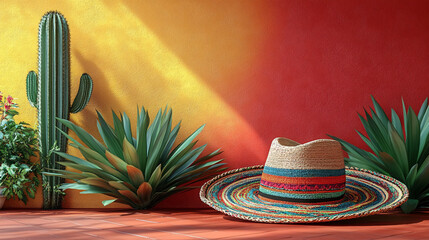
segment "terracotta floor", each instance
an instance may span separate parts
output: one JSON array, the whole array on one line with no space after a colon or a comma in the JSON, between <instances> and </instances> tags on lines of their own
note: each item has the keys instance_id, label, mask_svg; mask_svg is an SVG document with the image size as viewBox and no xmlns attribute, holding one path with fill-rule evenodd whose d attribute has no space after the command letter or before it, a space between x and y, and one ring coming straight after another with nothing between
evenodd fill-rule
<instances>
[{"instance_id":1,"label":"terracotta floor","mask_svg":"<svg viewBox=\"0 0 429 240\"><path fill-rule=\"evenodd\" d=\"M429 239L429 212L419 212L407 215L396 212L389 213L351 220L321 224L306 225L298 224L269 224L246 222L232 218L211 210L162 210L138 212L119 210L68 210L45 211L39 210L0 210L0 239L120 239L249 239L253 240L260 239L312 239L316 240L333 239L357 239L361 240L368 239Z\"/></svg>"}]
</instances>

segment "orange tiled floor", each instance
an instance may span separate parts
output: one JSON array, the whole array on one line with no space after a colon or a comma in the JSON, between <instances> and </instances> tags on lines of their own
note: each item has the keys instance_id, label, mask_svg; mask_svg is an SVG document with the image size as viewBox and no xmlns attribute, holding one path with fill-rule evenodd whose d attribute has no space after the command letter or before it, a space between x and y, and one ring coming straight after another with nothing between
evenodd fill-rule
<instances>
[{"instance_id":1,"label":"orange tiled floor","mask_svg":"<svg viewBox=\"0 0 429 240\"><path fill-rule=\"evenodd\" d=\"M0 239L97 239L248 239L312 239L316 240L333 239L357 239L361 240L368 239L429 239L429 212L419 212L412 214L401 214L399 211L357 219L330 223L306 225L300 224L268 224L240 221L211 210L161 210L136 212L120 210L68 210L51 211L33 210L0 210Z\"/></svg>"}]
</instances>

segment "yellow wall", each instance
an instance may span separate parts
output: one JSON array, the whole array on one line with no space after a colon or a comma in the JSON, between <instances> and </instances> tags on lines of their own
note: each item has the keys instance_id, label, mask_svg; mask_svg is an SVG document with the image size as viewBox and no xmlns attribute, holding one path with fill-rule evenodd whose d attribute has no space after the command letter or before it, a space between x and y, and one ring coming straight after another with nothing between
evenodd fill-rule
<instances>
[{"instance_id":1,"label":"yellow wall","mask_svg":"<svg viewBox=\"0 0 429 240\"><path fill-rule=\"evenodd\" d=\"M37 35L39 22L44 13L50 10L57 10L64 14L68 22L71 34L71 94L73 99L76 92L80 75L85 71L92 76L94 83L93 95L89 104L84 111L71 116L72 121L82 126L97 137L95 108L110 120L110 110L125 111L134 119L137 104L146 106L153 117L159 108L167 104L173 108L173 117L175 122L183 120L181 138L190 133L204 123L208 123L200 138L200 143L209 143L210 150L230 144L231 151L239 148L263 159L266 146L243 118L220 97L210 86L217 86L221 78L225 87L232 87L236 84L245 84L246 79L232 78L247 71L251 64L256 59L255 52L261 39L259 32L261 28L257 4L248 4L238 1L105 1L101 0L47 1L4 1L0 2L0 91L15 97L20 105L20 114L18 120L28 122L35 127L36 121L36 110L28 104L25 91L25 77L29 70L37 70ZM68 191L63 207L101 207L100 201L107 198L99 195L79 195L77 191ZM37 199L29 202L28 207L41 207L41 192L39 188ZM197 191L179 195L180 201L192 197L195 204L197 197ZM7 201L6 207L24 207L21 203ZM240 143L240 139L246 139L247 143ZM240 132L232 137L230 132ZM69 150L74 155L77 151ZM122 205L111 205L117 207Z\"/></svg>"}]
</instances>

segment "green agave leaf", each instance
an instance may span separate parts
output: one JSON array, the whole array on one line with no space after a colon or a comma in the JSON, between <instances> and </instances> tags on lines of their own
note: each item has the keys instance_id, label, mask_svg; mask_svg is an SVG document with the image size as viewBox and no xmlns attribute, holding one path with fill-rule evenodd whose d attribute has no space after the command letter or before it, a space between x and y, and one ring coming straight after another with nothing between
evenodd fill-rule
<instances>
[{"instance_id":1,"label":"green agave leaf","mask_svg":"<svg viewBox=\"0 0 429 240\"><path fill-rule=\"evenodd\" d=\"M405 177L402 171L400 166L396 160L391 156L388 153L382 152L379 153L381 159L385 162L386 162L386 165L390 167L389 171L390 175L391 176L397 179L402 182L405 182Z\"/></svg>"},{"instance_id":2,"label":"green agave leaf","mask_svg":"<svg viewBox=\"0 0 429 240\"><path fill-rule=\"evenodd\" d=\"M140 168L140 162L137 153L137 151L131 143L125 138L124 137L123 144L123 150L124 160L129 164L134 166L138 168Z\"/></svg>"},{"instance_id":3,"label":"green agave leaf","mask_svg":"<svg viewBox=\"0 0 429 240\"><path fill-rule=\"evenodd\" d=\"M400 168L401 172L403 171L403 172L407 173L409 172L408 159L407 152L405 144L391 124L390 123L388 124L389 130L389 134L391 142L393 146L393 149L394 157L396 161ZM403 177L402 181L403 183L405 179Z\"/></svg>"},{"instance_id":4,"label":"green agave leaf","mask_svg":"<svg viewBox=\"0 0 429 240\"><path fill-rule=\"evenodd\" d=\"M125 131L125 135L129 143L133 143L133 139L132 135L131 126L130 120L126 113L124 113L122 117L123 123L123 127ZM122 138L117 138L120 139L124 139Z\"/></svg>"},{"instance_id":5,"label":"green agave leaf","mask_svg":"<svg viewBox=\"0 0 429 240\"><path fill-rule=\"evenodd\" d=\"M421 121L428 108L428 98L426 98L423 103L419 111L418 116L418 120Z\"/></svg>"},{"instance_id":6,"label":"green agave leaf","mask_svg":"<svg viewBox=\"0 0 429 240\"><path fill-rule=\"evenodd\" d=\"M161 156L161 164L165 165L168 159L168 157L171 152L181 126L181 120L173 129L170 133L168 139L167 143Z\"/></svg>"},{"instance_id":7,"label":"green agave leaf","mask_svg":"<svg viewBox=\"0 0 429 240\"><path fill-rule=\"evenodd\" d=\"M71 189L80 190L88 190L92 188L91 186L86 184L72 183L65 183L63 184L59 187L59 188L63 190Z\"/></svg>"},{"instance_id":8,"label":"green agave leaf","mask_svg":"<svg viewBox=\"0 0 429 240\"><path fill-rule=\"evenodd\" d=\"M371 115L370 117L374 122L379 130L382 136L384 137L385 141L387 141L385 136L386 136L388 132L387 125L390 121L383 122L379 117L374 111L371 107L370 109ZM367 117L369 116L368 114Z\"/></svg>"},{"instance_id":9,"label":"green agave leaf","mask_svg":"<svg viewBox=\"0 0 429 240\"><path fill-rule=\"evenodd\" d=\"M372 151L376 152L376 153L381 151L381 149L380 149L375 145L367 138L361 133L357 130L356 131L363 141L370 147Z\"/></svg>"},{"instance_id":10,"label":"green agave leaf","mask_svg":"<svg viewBox=\"0 0 429 240\"><path fill-rule=\"evenodd\" d=\"M400 207L403 213L407 214L411 213L416 210L419 204L419 201L415 199L410 199L410 198L404 203L403 203Z\"/></svg>"},{"instance_id":11,"label":"green agave leaf","mask_svg":"<svg viewBox=\"0 0 429 240\"><path fill-rule=\"evenodd\" d=\"M404 124L405 136L409 135L407 134L408 122L407 117L407 113L404 100L403 99L402 97L402 104L403 114Z\"/></svg>"},{"instance_id":12,"label":"green agave leaf","mask_svg":"<svg viewBox=\"0 0 429 240\"><path fill-rule=\"evenodd\" d=\"M92 173L94 174L98 177L108 180L115 181L119 181L120 179L114 175L105 171L103 170L105 169L98 169L92 168L77 164L68 162L58 162L58 164L78 170L84 172Z\"/></svg>"},{"instance_id":13,"label":"green agave leaf","mask_svg":"<svg viewBox=\"0 0 429 240\"><path fill-rule=\"evenodd\" d=\"M156 138L156 135L159 131L161 127L162 109L160 109L157 114L153 122L149 127L147 133L147 139L148 147L149 149L153 148L154 143Z\"/></svg>"},{"instance_id":14,"label":"green agave leaf","mask_svg":"<svg viewBox=\"0 0 429 240\"><path fill-rule=\"evenodd\" d=\"M131 183L127 182L122 182L122 184L123 184L127 187L133 192L136 192L137 188L132 185Z\"/></svg>"},{"instance_id":15,"label":"green agave leaf","mask_svg":"<svg viewBox=\"0 0 429 240\"><path fill-rule=\"evenodd\" d=\"M227 168L218 168L224 165L226 164L224 163L219 163L224 160L222 159L219 160L210 162L198 165L193 165L192 167L185 169L181 175L169 181L163 181L161 178L162 188L162 189L171 188L169 187L181 185L186 183L186 185L201 181L202 178L200 178L203 174L207 174L206 175L207 180L211 176L221 171L223 171ZM188 181L193 181L188 183L187 184ZM169 174L165 175L169 176Z\"/></svg>"},{"instance_id":16,"label":"green agave leaf","mask_svg":"<svg viewBox=\"0 0 429 240\"><path fill-rule=\"evenodd\" d=\"M386 173L387 168L384 162L379 158L370 153L360 149L353 145L339 138L329 135L328 136L337 141L343 146L344 150L348 153L350 157L354 158L357 162L360 162L359 166L355 164L350 166L353 166L362 168L362 164L365 164L366 167L363 169L368 169Z\"/></svg>"},{"instance_id":17,"label":"green agave leaf","mask_svg":"<svg viewBox=\"0 0 429 240\"><path fill-rule=\"evenodd\" d=\"M420 126L420 128L422 128L427 124L429 123L429 112L427 109L424 113L422 118L421 119L419 118ZM421 110L419 113L419 115L420 117Z\"/></svg>"},{"instance_id":18,"label":"green agave leaf","mask_svg":"<svg viewBox=\"0 0 429 240\"><path fill-rule=\"evenodd\" d=\"M148 182L152 187L154 189L156 189L157 185L158 185L162 174L161 165L162 164L159 164L152 174Z\"/></svg>"},{"instance_id":19,"label":"green agave leaf","mask_svg":"<svg viewBox=\"0 0 429 240\"><path fill-rule=\"evenodd\" d=\"M369 127L369 130L373 133L375 141L379 144L379 147L389 153L393 153L393 148L386 133L390 131L384 131L383 126L381 129L379 125L377 125L378 117L374 116L371 117L367 111L365 111L366 116ZM390 122L387 123L390 124Z\"/></svg>"},{"instance_id":20,"label":"green agave leaf","mask_svg":"<svg viewBox=\"0 0 429 240\"><path fill-rule=\"evenodd\" d=\"M420 194L420 196L418 198L419 201L423 202L423 200L429 197L429 192L425 191L424 193Z\"/></svg>"},{"instance_id":21,"label":"green agave leaf","mask_svg":"<svg viewBox=\"0 0 429 240\"><path fill-rule=\"evenodd\" d=\"M109 196L113 196L110 192L104 189L100 188L94 188L80 192L80 194L104 194ZM91 187L93 187L92 185Z\"/></svg>"},{"instance_id":22,"label":"green agave leaf","mask_svg":"<svg viewBox=\"0 0 429 240\"><path fill-rule=\"evenodd\" d=\"M425 127L421 130L420 137L419 152L418 157L418 163L421 164L429 154L429 124L428 124L424 126Z\"/></svg>"},{"instance_id":23,"label":"green agave leaf","mask_svg":"<svg viewBox=\"0 0 429 240\"><path fill-rule=\"evenodd\" d=\"M402 127L401 122L398 115L397 114L392 107L391 112L392 120L392 124L398 133L401 137L403 140L404 138L403 131Z\"/></svg>"},{"instance_id":24,"label":"green agave leaf","mask_svg":"<svg viewBox=\"0 0 429 240\"><path fill-rule=\"evenodd\" d=\"M112 199L110 200L103 200L102 202L103 206L105 206L109 205L119 199Z\"/></svg>"},{"instance_id":25,"label":"green agave leaf","mask_svg":"<svg viewBox=\"0 0 429 240\"><path fill-rule=\"evenodd\" d=\"M128 164L123 160L116 156L110 152L106 150L105 156L112 166L123 174L128 174L127 167Z\"/></svg>"},{"instance_id":26,"label":"green agave leaf","mask_svg":"<svg viewBox=\"0 0 429 240\"><path fill-rule=\"evenodd\" d=\"M195 161L205 148L208 145L204 145L191 151L181 159L178 162L176 166L177 166L175 173L170 176L168 180L175 177L179 175Z\"/></svg>"},{"instance_id":27,"label":"green agave leaf","mask_svg":"<svg viewBox=\"0 0 429 240\"><path fill-rule=\"evenodd\" d=\"M419 169L417 173L417 174L414 186L413 185L414 194L417 196L424 191L428 187L429 183L429 155L422 164Z\"/></svg>"},{"instance_id":28,"label":"green agave leaf","mask_svg":"<svg viewBox=\"0 0 429 240\"><path fill-rule=\"evenodd\" d=\"M416 199L413 199L409 198L405 203L400 206L402 211L405 213L410 213L414 211L417 207L419 203L420 202Z\"/></svg>"},{"instance_id":29,"label":"green agave leaf","mask_svg":"<svg viewBox=\"0 0 429 240\"><path fill-rule=\"evenodd\" d=\"M406 182L405 182L407 186L410 190L410 192L415 183L417 176L418 164L416 164L412 166L409 173L408 174L406 178Z\"/></svg>"},{"instance_id":30,"label":"green agave leaf","mask_svg":"<svg viewBox=\"0 0 429 240\"><path fill-rule=\"evenodd\" d=\"M371 94L371 98L376 112L378 117L379 117L383 124L384 125L388 125L386 124L390 121L389 120L386 114L382 108L372 95Z\"/></svg>"},{"instance_id":31,"label":"green agave leaf","mask_svg":"<svg viewBox=\"0 0 429 240\"><path fill-rule=\"evenodd\" d=\"M76 149L79 146L84 146L76 140L70 136L65 132L60 129L61 128L56 127L57 131L58 131L62 134L68 139L74 143L72 144L68 144L75 147Z\"/></svg>"},{"instance_id":32,"label":"green agave leaf","mask_svg":"<svg viewBox=\"0 0 429 240\"><path fill-rule=\"evenodd\" d=\"M104 119L102 115L97 111L98 120L97 122L97 126L100 134L109 151L122 158L123 157L122 146L119 141L113 130L107 123Z\"/></svg>"},{"instance_id":33,"label":"green agave leaf","mask_svg":"<svg viewBox=\"0 0 429 240\"><path fill-rule=\"evenodd\" d=\"M220 148L216 150L211 153L204 156L195 161L194 164L197 164L202 163L224 152L220 150Z\"/></svg>"},{"instance_id":34,"label":"green agave leaf","mask_svg":"<svg viewBox=\"0 0 429 240\"><path fill-rule=\"evenodd\" d=\"M184 142L181 143L177 146L176 147L168 157L168 158L166 162L168 163L165 165L163 170L166 171L170 169L176 165L179 160L183 158L183 156L190 152L195 145L196 145L197 141L191 143L182 150L174 157L176 158L172 158L172 153L176 151L179 147L180 146L184 146Z\"/></svg>"},{"instance_id":35,"label":"green agave leaf","mask_svg":"<svg viewBox=\"0 0 429 240\"><path fill-rule=\"evenodd\" d=\"M115 192L117 190L111 186L110 186L108 182L102 179L98 178L86 178L81 180L78 182L82 183L97 187L99 187L104 189L107 191L111 192Z\"/></svg>"},{"instance_id":36,"label":"green agave leaf","mask_svg":"<svg viewBox=\"0 0 429 240\"><path fill-rule=\"evenodd\" d=\"M168 158L173 159L174 159L179 155L183 152L181 151L188 149L189 146L192 145L192 141L194 140L196 136L200 134L203 129L204 129L205 125L202 125L202 126L189 136L180 144L174 149L170 157Z\"/></svg>"},{"instance_id":37,"label":"green agave leaf","mask_svg":"<svg viewBox=\"0 0 429 240\"><path fill-rule=\"evenodd\" d=\"M379 141L371 127L368 121L362 116L358 113L358 115L365 130L369 138L373 144L377 149L382 149L383 147L383 146ZM367 112L366 114L368 114Z\"/></svg>"},{"instance_id":38,"label":"green agave leaf","mask_svg":"<svg viewBox=\"0 0 429 240\"><path fill-rule=\"evenodd\" d=\"M57 118L57 120L71 130L76 133L80 140L90 148L95 151L101 154L105 152L106 148L97 140L83 129L77 126L68 120Z\"/></svg>"},{"instance_id":39,"label":"green agave leaf","mask_svg":"<svg viewBox=\"0 0 429 240\"><path fill-rule=\"evenodd\" d=\"M411 108L409 108L407 116L407 121L408 123L406 127L407 127L406 142L406 150L408 154L408 158L407 165L409 160L410 164L414 164L418 162L418 158L420 141L420 124L415 113L414 112Z\"/></svg>"},{"instance_id":40,"label":"green agave leaf","mask_svg":"<svg viewBox=\"0 0 429 240\"><path fill-rule=\"evenodd\" d=\"M126 190L133 191L133 193L136 189L133 187L134 188L130 188L124 184L122 183L124 182L118 181L108 181L108 184L117 190Z\"/></svg>"},{"instance_id":41,"label":"green agave leaf","mask_svg":"<svg viewBox=\"0 0 429 240\"><path fill-rule=\"evenodd\" d=\"M167 127L167 132L171 132L172 120L172 109L168 109L168 107L166 107L163 114L162 118L161 125L165 125L166 123Z\"/></svg>"},{"instance_id":42,"label":"green agave leaf","mask_svg":"<svg viewBox=\"0 0 429 240\"><path fill-rule=\"evenodd\" d=\"M89 148L84 147L84 146L77 147L81 153L85 158L87 162L91 163L100 167L100 163L106 165L110 167L114 167L113 166L104 156Z\"/></svg>"},{"instance_id":43,"label":"green agave leaf","mask_svg":"<svg viewBox=\"0 0 429 240\"><path fill-rule=\"evenodd\" d=\"M118 139L124 139L125 135L125 133L124 126L122 122L114 111L112 110L113 121L114 125L114 129L115 135L116 135Z\"/></svg>"},{"instance_id":44,"label":"green agave leaf","mask_svg":"<svg viewBox=\"0 0 429 240\"><path fill-rule=\"evenodd\" d=\"M137 134L136 132L137 140L137 146L136 148L137 154L139 158L141 169L145 169L146 168L147 156L147 131L149 124L150 119L149 118L148 112L143 109L142 107L142 111L139 115L138 113L137 126Z\"/></svg>"},{"instance_id":45,"label":"green agave leaf","mask_svg":"<svg viewBox=\"0 0 429 240\"><path fill-rule=\"evenodd\" d=\"M124 181L128 181L128 177L126 176L116 169L109 166L105 165L101 163L97 164L102 168L103 171L115 177L120 180ZM110 179L108 180L112 180L114 179Z\"/></svg>"},{"instance_id":46,"label":"green agave leaf","mask_svg":"<svg viewBox=\"0 0 429 240\"><path fill-rule=\"evenodd\" d=\"M186 178L191 176L192 178L193 179L194 179L201 175L201 173L211 169L214 167L219 167L225 165L225 163L220 163L224 160L222 159L214 161L199 165L195 165L183 171L179 178Z\"/></svg>"},{"instance_id":47,"label":"green agave leaf","mask_svg":"<svg viewBox=\"0 0 429 240\"><path fill-rule=\"evenodd\" d=\"M101 168L94 164L85 160L79 158L65 153L59 152L53 152L56 154L60 156L77 164L85 166L92 168L101 169Z\"/></svg>"},{"instance_id":48,"label":"green agave leaf","mask_svg":"<svg viewBox=\"0 0 429 240\"><path fill-rule=\"evenodd\" d=\"M146 175L150 175L154 170L156 166L160 164L160 158L162 151L164 147L163 143L165 142L167 126L165 124L160 130L160 134L159 135L155 135L151 136L156 139L153 146L149 150L148 159L146 167L145 172Z\"/></svg>"},{"instance_id":49,"label":"green agave leaf","mask_svg":"<svg viewBox=\"0 0 429 240\"><path fill-rule=\"evenodd\" d=\"M78 173L64 170L56 169L46 169L54 172L42 172L43 175L51 176L55 176L76 181L86 178L88 176L83 175L82 173Z\"/></svg>"},{"instance_id":50,"label":"green agave leaf","mask_svg":"<svg viewBox=\"0 0 429 240\"><path fill-rule=\"evenodd\" d=\"M171 175L175 172L177 172L177 169L182 166L185 162L189 161L193 156L198 157L198 155L195 155L198 150L196 149L192 149L196 142L188 146L191 146L182 151L183 154L177 155L176 159L170 159L170 160L163 170L166 172L163 176L163 178L161 181L167 180L168 182L172 177Z\"/></svg>"},{"instance_id":51,"label":"green agave leaf","mask_svg":"<svg viewBox=\"0 0 429 240\"><path fill-rule=\"evenodd\" d=\"M195 180L188 182L183 186L185 186L199 182L204 181L210 179L211 179L220 173L228 169L228 167L225 167L221 168L215 169L206 174L207 173L203 173L199 175L201 176L199 177ZM227 165L224 163L222 164L218 164L222 166ZM218 165L214 166L217 167L218 167Z\"/></svg>"}]
</instances>

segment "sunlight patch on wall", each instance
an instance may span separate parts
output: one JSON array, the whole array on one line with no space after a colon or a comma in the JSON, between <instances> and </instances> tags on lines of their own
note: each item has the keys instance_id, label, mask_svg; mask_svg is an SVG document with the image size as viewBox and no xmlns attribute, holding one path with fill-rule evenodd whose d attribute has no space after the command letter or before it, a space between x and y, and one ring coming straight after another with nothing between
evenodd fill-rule
<instances>
[{"instance_id":1,"label":"sunlight patch on wall","mask_svg":"<svg viewBox=\"0 0 429 240\"><path fill-rule=\"evenodd\" d=\"M86 41L79 41L79 49L85 49L85 56L98 55L98 59L103 59L95 64L99 66L105 66L102 70L110 88L106 92L113 91L115 96L104 96L118 98L122 103L126 103L126 111L134 113L136 104L144 105L150 109L153 117L159 107L163 107L167 104L172 107L176 118L180 116L184 121L184 126L186 133L205 122L208 125L203 136L210 136L205 140L219 137L231 144L246 138L246 148L257 156L263 159L265 152L265 145L249 124L238 114L218 95L181 61L141 20L121 4L116 4L113 9L103 9L101 5L97 7L102 10L103 16L98 15L94 17L104 19L104 24L100 25L97 21L87 23L85 28L70 28L74 30L79 29L85 33L78 33ZM103 101L95 99L99 103L97 107L103 109ZM95 82L95 90L100 91L100 85ZM85 70L91 74L91 69ZM83 15L82 19L90 16ZM100 54L107 56L100 58ZM232 132L237 137L231 136ZM104 26L109 26L108 30ZM100 39L104 41L96 41Z\"/></svg>"}]
</instances>

